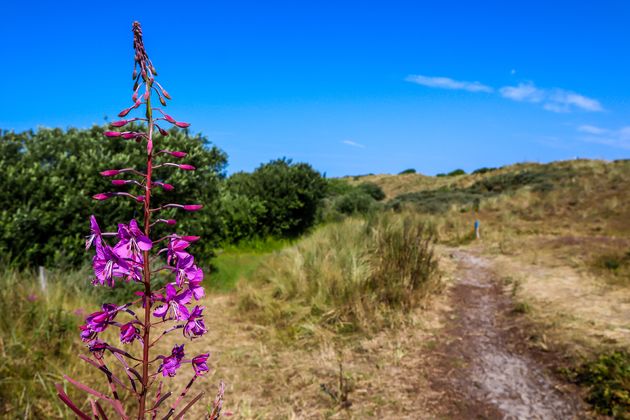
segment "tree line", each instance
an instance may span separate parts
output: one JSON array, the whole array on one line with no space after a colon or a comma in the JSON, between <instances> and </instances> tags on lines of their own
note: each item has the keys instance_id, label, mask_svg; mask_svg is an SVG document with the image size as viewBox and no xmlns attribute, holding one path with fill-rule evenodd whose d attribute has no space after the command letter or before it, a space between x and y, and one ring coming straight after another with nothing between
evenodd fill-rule
<instances>
[{"instance_id":1,"label":"tree line","mask_svg":"<svg viewBox=\"0 0 630 420\"><path fill-rule=\"evenodd\" d=\"M43 128L16 133L0 130L0 262L22 267L39 265L69 267L81 265L88 258L81 245L90 228L85 223L91 213L97 217L104 229L115 230L117 221L142 217L139 205L130 199L112 199L99 203L91 198L96 193L121 189L111 185L111 179L98 176L98 172L108 169L132 167L142 170L145 159L141 150L128 141L103 137L104 127L94 126L88 129ZM173 209L162 213L161 217L178 219L178 233L194 232L203 238L196 247L202 257L210 258L214 250L222 244L260 237L292 238L301 235L318 223L337 219L346 215L372 211L384 194L375 184L366 184L355 187L342 180L329 179L306 163L295 163L288 159L282 158L262 164L251 173L241 172L226 176L227 154L200 134L171 130L168 136L160 139L160 148L171 150L186 149L189 153L184 160L198 169L191 174L167 168L157 169L156 179L176 186L173 191L166 192L155 190L157 202L204 203L203 210L191 214ZM183 191L195 193L188 197Z\"/></svg>"}]
</instances>

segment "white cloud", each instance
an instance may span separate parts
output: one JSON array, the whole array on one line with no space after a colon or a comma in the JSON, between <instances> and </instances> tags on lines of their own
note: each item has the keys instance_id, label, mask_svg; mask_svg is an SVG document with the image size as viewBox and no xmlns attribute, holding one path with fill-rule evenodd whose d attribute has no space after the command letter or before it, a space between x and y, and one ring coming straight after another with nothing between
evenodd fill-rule
<instances>
[{"instance_id":1,"label":"white cloud","mask_svg":"<svg viewBox=\"0 0 630 420\"><path fill-rule=\"evenodd\" d=\"M355 142L351 140L343 140L342 143L353 147L360 148L364 148L366 147L362 144Z\"/></svg>"},{"instance_id":2,"label":"white cloud","mask_svg":"<svg viewBox=\"0 0 630 420\"><path fill-rule=\"evenodd\" d=\"M580 139L583 141L607 145L613 147L621 148L630 150L630 126L626 126L619 129L610 129L598 127L590 125L582 125L578 127L578 131L587 134Z\"/></svg>"},{"instance_id":3,"label":"white cloud","mask_svg":"<svg viewBox=\"0 0 630 420\"><path fill-rule=\"evenodd\" d=\"M499 91L504 98L523 102L542 103L545 110L561 113L571 112L576 109L592 112L604 111L600 101L582 95L577 93L556 88L552 89L542 89L537 87L532 83L520 83L519 85L502 87Z\"/></svg>"},{"instance_id":4,"label":"white cloud","mask_svg":"<svg viewBox=\"0 0 630 420\"><path fill-rule=\"evenodd\" d=\"M432 77L420 75L410 75L404 80L428 87L455 90L465 90L471 92L493 92L494 89L479 82L458 81L447 77Z\"/></svg>"},{"instance_id":5,"label":"white cloud","mask_svg":"<svg viewBox=\"0 0 630 420\"><path fill-rule=\"evenodd\" d=\"M535 102L533 103L541 102L544 98L544 91L535 87L533 84L526 84L522 83L517 86L513 87L509 86L500 88L500 93L502 97L518 101Z\"/></svg>"},{"instance_id":6,"label":"white cloud","mask_svg":"<svg viewBox=\"0 0 630 420\"><path fill-rule=\"evenodd\" d=\"M574 92L562 89L556 88L547 89L539 88L531 82L527 82L512 86L506 86L499 88L498 93L504 98L516 101L541 104L544 109L552 112L561 113L566 113L578 110L590 112L599 112L605 110L599 101ZM456 80L446 77L433 77L421 75L410 75L405 78L406 81L424 86L435 88L455 90L463 90L471 92L485 92L490 93L495 92L495 88L483 84L477 81L473 82ZM515 74L516 70L512 69L511 74Z\"/></svg>"},{"instance_id":7,"label":"white cloud","mask_svg":"<svg viewBox=\"0 0 630 420\"><path fill-rule=\"evenodd\" d=\"M601 135L609 132L609 130L607 129L591 125L582 125L578 127L578 131L589 134L597 135Z\"/></svg>"}]
</instances>

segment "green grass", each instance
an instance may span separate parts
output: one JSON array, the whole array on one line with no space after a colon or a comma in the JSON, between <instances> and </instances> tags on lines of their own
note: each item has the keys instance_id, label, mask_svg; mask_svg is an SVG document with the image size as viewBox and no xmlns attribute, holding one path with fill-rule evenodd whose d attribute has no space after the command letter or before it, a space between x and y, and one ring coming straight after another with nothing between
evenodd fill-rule
<instances>
[{"instance_id":1,"label":"green grass","mask_svg":"<svg viewBox=\"0 0 630 420\"><path fill-rule=\"evenodd\" d=\"M231 245L225 246L222 250L217 253L217 257L213 261L209 281L206 282L210 290L221 292L225 292L233 290L239 280L249 278L265 258L266 256L287 246L291 243L287 240L271 238L264 239L254 239L243 241L236 245Z\"/></svg>"}]
</instances>

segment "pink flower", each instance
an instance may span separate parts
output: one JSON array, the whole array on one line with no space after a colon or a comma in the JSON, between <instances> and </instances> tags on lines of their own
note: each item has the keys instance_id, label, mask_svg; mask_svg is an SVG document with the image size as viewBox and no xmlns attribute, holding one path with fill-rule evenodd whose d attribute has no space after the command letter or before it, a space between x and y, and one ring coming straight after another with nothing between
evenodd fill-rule
<instances>
[{"instance_id":1,"label":"pink flower","mask_svg":"<svg viewBox=\"0 0 630 420\"><path fill-rule=\"evenodd\" d=\"M200 376L209 371L209 369L206 362L209 357L209 353L205 353L197 356L193 358L191 362L196 376Z\"/></svg>"},{"instance_id":2,"label":"pink flower","mask_svg":"<svg viewBox=\"0 0 630 420\"><path fill-rule=\"evenodd\" d=\"M175 122L175 125L181 128L186 128L190 126L191 125L190 123L182 122Z\"/></svg>"}]
</instances>

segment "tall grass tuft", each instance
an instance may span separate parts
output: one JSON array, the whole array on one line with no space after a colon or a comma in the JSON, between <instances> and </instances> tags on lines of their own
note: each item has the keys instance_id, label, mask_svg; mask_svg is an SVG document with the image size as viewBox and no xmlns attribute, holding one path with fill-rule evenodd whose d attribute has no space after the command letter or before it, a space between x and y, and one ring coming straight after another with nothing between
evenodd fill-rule
<instances>
[{"instance_id":1,"label":"tall grass tuft","mask_svg":"<svg viewBox=\"0 0 630 420\"><path fill-rule=\"evenodd\" d=\"M56 396L54 384L62 379L62 371L78 377L93 374L86 365L79 363L74 359L69 363L70 357L76 355L80 345L78 326L82 319L79 308L83 305L90 305L92 297L77 285L87 282L85 273L50 273L46 293L41 290L35 272L19 272L10 269L0 271L0 307L3 311L0 321L0 417L33 419L50 418L68 418L70 413Z\"/></svg>"},{"instance_id":2,"label":"tall grass tuft","mask_svg":"<svg viewBox=\"0 0 630 420\"><path fill-rule=\"evenodd\" d=\"M341 223L326 225L293 246L271 255L256 270L249 281L239 283L240 306L261 322L273 324L293 338L309 337L319 326L339 332L369 331L395 322L403 314L418 304L422 298L440 285L437 261L433 253L434 236L431 229L417 215L385 213L376 215L368 220L348 219Z\"/></svg>"}]
</instances>

